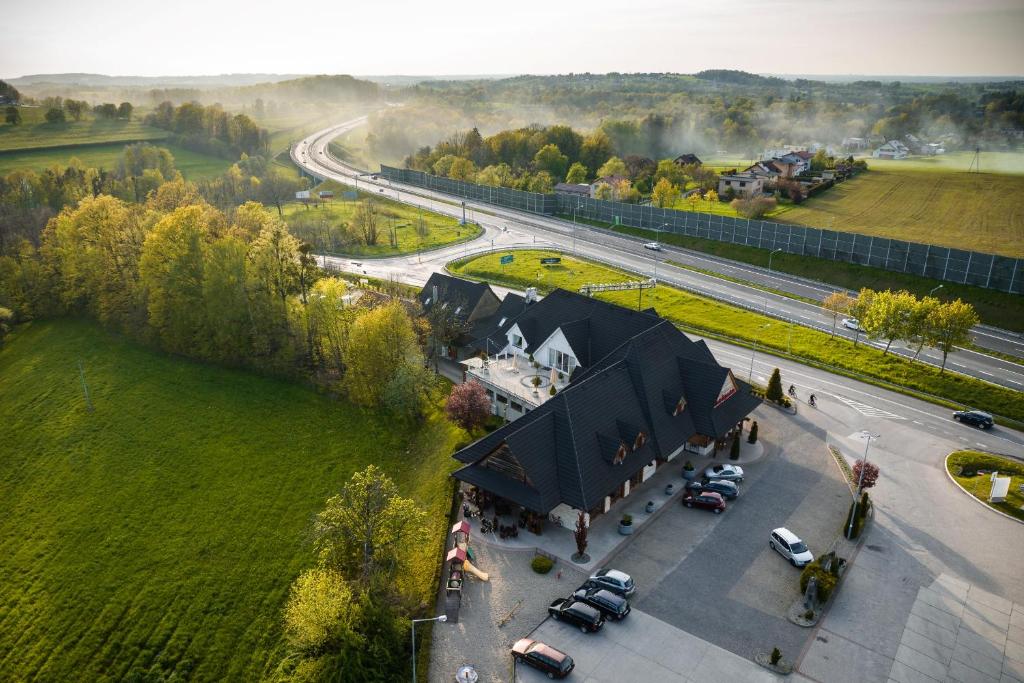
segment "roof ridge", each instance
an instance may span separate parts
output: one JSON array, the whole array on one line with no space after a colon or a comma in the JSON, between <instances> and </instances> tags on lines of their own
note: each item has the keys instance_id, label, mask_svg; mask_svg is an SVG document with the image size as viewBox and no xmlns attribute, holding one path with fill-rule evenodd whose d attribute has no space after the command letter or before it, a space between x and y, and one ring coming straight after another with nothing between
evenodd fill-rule
<instances>
[{"instance_id":1,"label":"roof ridge","mask_svg":"<svg viewBox=\"0 0 1024 683\"><path fill-rule=\"evenodd\" d=\"M558 394L562 399L568 424L570 441L572 445L573 454L578 476L578 484L585 513L589 511L590 507L587 502L585 488L583 482L583 478L579 455L576 447L576 443L572 421L571 412L568 401L563 394Z\"/></svg>"}]
</instances>

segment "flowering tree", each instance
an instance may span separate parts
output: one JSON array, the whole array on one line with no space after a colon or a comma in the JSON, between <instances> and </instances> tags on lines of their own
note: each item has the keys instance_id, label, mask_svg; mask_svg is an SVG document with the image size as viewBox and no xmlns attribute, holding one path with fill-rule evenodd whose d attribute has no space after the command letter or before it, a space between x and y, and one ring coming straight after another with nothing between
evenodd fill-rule
<instances>
[{"instance_id":1,"label":"flowering tree","mask_svg":"<svg viewBox=\"0 0 1024 683\"><path fill-rule=\"evenodd\" d=\"M489 416L491 408L490 401L482 385L475 381L470 381L453 387L446 404L446 412L449 419L466 429L470 430L483 424Z\"/></svg>"},{"instance_id":2,"label":"flowering tree","mask_svg":"<svg viewBox=\"0 0 1024 683\"><path fill-rule=\"evenodd\" d=\"M879 468L869 461L865 464L863 460L858 459L854 464L853 469L854 481L859 482L862 489L870 488L874 486L879 475ZM861 471L863 467L863 479L861 482Z\"/></svg>"},{"instance_id":3,"label":"flowering tree","mask_svg":"<svg viewBox=\"0 0 1024 683\"><path fill-rule=\"evenodd\" d=\"M577 556L581 557L584 556L588 543L588 527L586 520L585 513L581 511L578 514L578 518L574 533L574 537L577 548Z\"/></svg>"}]
</instances>

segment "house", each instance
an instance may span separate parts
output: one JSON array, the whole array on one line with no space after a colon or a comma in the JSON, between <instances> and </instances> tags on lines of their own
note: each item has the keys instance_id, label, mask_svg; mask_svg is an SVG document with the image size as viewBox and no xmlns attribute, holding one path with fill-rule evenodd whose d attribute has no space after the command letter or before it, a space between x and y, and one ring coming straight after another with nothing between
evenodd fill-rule
<instances>
[{"instance_id":1,"label":"house","mask_svg":"<svg viewBox=\"0 0 1024 683\"><path fill-rule=\"evenodd\" d=\"M596 179L593 183L590 184L590 198L596 198L598 188L602 185L607 185L613 189L613 196L617 194L617 189L623 182L630 183L629 179L623 176L615 175L611 175Z\"/></svg>"},{"instance_id":2,"label":"house","mask_svg":"<svg viewBox=\"0 0 1024 683\"><path fill-rule=\"evenodd\" d=\"M674 159L674 163L679 166L692 165L702 165L702 161L694 154L689 153L678 156Z\"/></svg>"},{"instance_id":3,"label":"house","mask_svg":"<svg viewBox=\"0 0 1024 683\"><path fill-rule=\"evenodd\" d=\"M784 173L784 177L788 178L805 173L810 170L810 159L814 156L804 150L799 152L792 152L772 160L777 166L783 169L787 169Z\"/></svg>"},{"instance_id":4,"label":"house","mask_svg":"<svg viewBox=\"0 0 1024 683\"><path fill-rule=\"evenodd\" d=\"M727 196L730 190L737 197L750 197L759 195L764 192L764 178L753 174L738 174L734 175L726 175L720 176L718 188L718 193L721 198Z\"/></svg>"},{"instance_id":5,"label":"house","mask_svg":"<svg viewBox=\"0 0 1024 683\"><path fill-rule=\"evenodd\" d=\"M868 149L871 145L867 139L860 137L847 137L842 140L841 147L843 149L851 151L860 151Z\"/></svg>"},{"instance_id":6,"label":"house","mask_svg":"<svg viewBox=\"0 0 1024 683\"><path fill-rule=\"evenodd\" d=\"M767 182L773 181L782 175L782 169L772 161L759 161L743 170L740 174L733 173L732 175L750 175L763 178Z\"/></svg>"},{"instance_id":7,"label":"house","mask_svg":"<svg viewBox=\"0 0 1024 683\"><path fill-rule=\"evenodd\" d=\"M442 346L440 353L448 358L459 359L476 352L469 346L481 330L489 329L491 317L501 308L502 302L487 283L474 282L435 272L431 276L418 295L419 302L425 313L436 320L444 319L444 326L436 323L435 327L446 327L457 332L454 339L439 342Z\"/></svg>"},{"instance_id":8,"label":"house","mask_svg":"<svg viewBox=\"0 0 1024 683\"><path fill-rule=\"evenodd\" d=\"M889 159L905 159L909 154L909 149L900 140L890 140L873 151L872 155L874 158Z\"/></svg>"},{"instance_id":9,"label":"house","mask_svg":"<svg viewBox=\"0 0 1024 683\"><path fill-rule=\"evenodd\" d=\"M591 197L591 186L588 184L562 183L558 183L553 188L555 193L583 197Z\"/></svg>"},{"instance_id":10,"label":"house","mask_svg":"<svg viewBox=\"0 0 1024 683\"><path fill-rule=\"evenodd\" d=\"M453 455L463 465L452 476L501 500L504 508L518 508L527 519L527 529L546 517L571 529L581 511L592 519L607 512L659 469L685 453L708 455L742 429L743 421L760 402L747 384L735 378L731 370L719 364L703 341L695 342L654 312L611 312L611 305L598 302L572 316L572 309L582 297L556 291L529 309L533 328L522 318L514 327L530 337L522 338L526 348L549 346L553 353L545 362L563 363L562 348L581 356L568 382L534 409ZM554 297L552 310L567 321L558 324L541 313L544 301ZM518 335L509 327L510 347ZM547 375L548 367L543 367L538 376Z\"/></svg>"}]
</instances>

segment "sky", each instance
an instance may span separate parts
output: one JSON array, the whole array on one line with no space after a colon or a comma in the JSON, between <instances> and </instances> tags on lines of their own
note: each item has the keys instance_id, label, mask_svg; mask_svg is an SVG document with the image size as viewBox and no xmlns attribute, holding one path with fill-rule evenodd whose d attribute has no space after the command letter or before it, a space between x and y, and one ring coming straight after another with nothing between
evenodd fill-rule
<instances>
[{"instance_id":1,"label":"sky","mask_svg":"<svg viewBox=\"0 0 1024 683\"><path fill-rule=\"evenodd\" d=\"M4 2L0 24L5 28L0 47L0 76L71 72L153 76L241 73L319 73L441 75L594 72L694 72L709 68L733 68L759 73L984 76L1024 75L1024 0L615 0L519 0L514 3L483 0L384 0L303 4L266 0L134 0L37 0L33 2Z\"/></svg>"}]
</instances>

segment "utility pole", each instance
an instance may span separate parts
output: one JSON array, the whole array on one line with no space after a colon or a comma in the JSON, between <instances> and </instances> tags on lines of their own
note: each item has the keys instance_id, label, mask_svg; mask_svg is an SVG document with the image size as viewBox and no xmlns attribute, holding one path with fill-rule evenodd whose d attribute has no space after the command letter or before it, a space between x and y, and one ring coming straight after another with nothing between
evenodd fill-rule
<instances>
[{"instance_id":1,"label":"utility pole","mask_svg":"<svg viewBox=\"0 0 1024 683\"><path fill-rule=\"evenodd\" d=\"M865 447L864 456L861 467L861 471L858 480L857 490L854 497L853 506L850 518L850 522L847 529L846 536L848 539L852 532L853 524L857 514L860 499L862 491L864 472L868 462L868 452L871 441L881 437L877 434L872 434L866 430L862 430L861 435L865 440Z\"/></svg>"}]
</instances>

